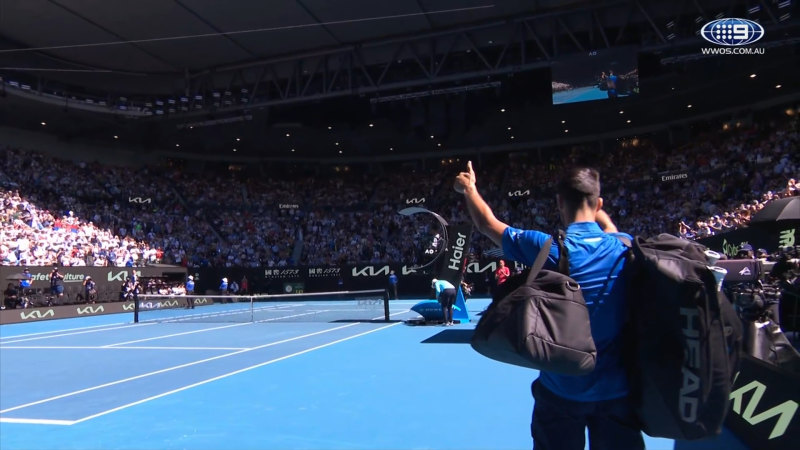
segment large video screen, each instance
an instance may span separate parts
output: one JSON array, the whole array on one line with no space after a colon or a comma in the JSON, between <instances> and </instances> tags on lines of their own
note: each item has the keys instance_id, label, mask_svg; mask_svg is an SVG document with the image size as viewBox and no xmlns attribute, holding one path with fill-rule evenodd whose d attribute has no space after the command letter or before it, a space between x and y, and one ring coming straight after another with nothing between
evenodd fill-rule
<instances>
[{"instance_id":1,"label":"large video screen","mask_svg":"<svg viewBox=\"0 0 800 450\"><path fill-rule=\"evenodd\" d=\"M639 82L636 50L632 47L617 48L593 51L589 54L558 61L552 64L552 94L553 104L559 104L623 98L639 94Z\"/></svg>"}]
</instances>

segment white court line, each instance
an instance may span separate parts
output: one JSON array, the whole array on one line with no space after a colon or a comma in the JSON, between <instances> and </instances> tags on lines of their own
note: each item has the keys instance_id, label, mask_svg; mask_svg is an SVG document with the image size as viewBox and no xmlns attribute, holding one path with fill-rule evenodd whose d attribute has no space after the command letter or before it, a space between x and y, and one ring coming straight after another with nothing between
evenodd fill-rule
<instances>
[{"instance_id":1,"label":"white court line","mask_svg":"<svg viewBox=\"0 0 800 450\"><path fill-rule=\"evenodd\" d=\"M250 347L174 347L152 346L132 346L120 347L98 346L13 346L9 347L5 347L4 350L12 350L16 349L29 350L62 350L121 350L179 350L227 350L232 351L248 349Z\"/></svg>"},{"instance_id":2,"label":"white court line","mask_svg":"<svg viewBox=\"0 0 800 450\"><path fill-rule=\"evenodd\" d=\"M34 336L38 336L55 333L60 333L72 331L77 330L84 330L96 328L109 327L119 325L123 325L129 322L123 322L117 323L81 327L69 329L55 330L32 333L23 334L12 336L0 336L0 341L7 339L12 339L24 337Z\"/></svg>"},{"instance_id":3,"label":"white court line","mask_svg":"<svg viewBox=\"0 0 800 450\"><path fill-rule=\"evenodd\" d=\"M189 331L153 337L118 343L106 345L102 347L110 348L123 345L135 343L155 340L173 337L198 333L228 328L241 326L245 325L249 325L249 323L238 323L236 324L226 325L222 326Z\"/></svg>"},{"instance_id":4,"label":"white court line","mask_svg":"<svg viewBox=\"0 0 800 450\"><path fill-rule=\"evenodd\" d=\"M74 425L75 421L62 420L42 419L11 418L0 418L0 422L7 423L21 423L26 424L49 425Z\"/></svg>"},{"instance_id":5,"label":"white court line","mask_svg":"<svg viewBox=\"0 0 800 450\"><path fill-rule=\"evenodd\" d=\"M125 328L133 326L140 326L155 325L149 323L147 324L129 324L112 328L96 329L71 333L67 333L43 336L32 338L23 339L7 341L0 344L0 346L7 344L23 342L46 339L57 337L71 336L75 335L91 333L118 329Z\"/></svg>"},{"instance_id":6,"label":"white court line","mask_svg":"<svg viewBox=\"0 0 800 450\"><path fill-rule=\"evenodd\" d=\"M321 311L314 311L298 314L273 318L265 319L256 321L253 323L260 323L264 322L275 321L284 319L304 316L309 315L316 314L319 312L327 312L331 310L323 310Z\"/></svg>"},{"instance_id":7,"label":"white court line","mask_svg":"<svg viewBox=\"0 0 800 450\"><path fill-rule=\"evenodd\" d=\"M345 325L320 331L273 342L259 346L245 349L192 362L170 367L147 373L91 387L21 405L1 410L0 414L68 397L135 380L192 366L199 364L232 356L239 354L305 338L357 325L359 323L352 323ZM112 347L115 348L123 348L121 347Z\"/></svg>"},{"instance_id":8,"label":"white court line","mask_svg":"<svg viewBox=\"0 0 800 450\"><path fill-rule=\"evenodd\" d=\"M108 410L73 421L70 425L80 423L86 421L124 409L179 392L241 373L271 364L320 349L368 334L398 325L401 322L398 322L374 329L314 347L254 365L205 380L186 386L130 403Z\"/></svg>"}]
</instances>

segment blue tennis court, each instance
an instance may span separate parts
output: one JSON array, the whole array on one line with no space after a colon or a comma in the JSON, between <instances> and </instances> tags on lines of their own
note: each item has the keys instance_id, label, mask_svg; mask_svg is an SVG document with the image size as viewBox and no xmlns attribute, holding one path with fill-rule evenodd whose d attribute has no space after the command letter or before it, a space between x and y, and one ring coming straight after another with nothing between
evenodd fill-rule
<instances>
[{"instance_id":1,"label":"blue tennis court","mask_svg":"<svg viewBox=\"0 0 800 450\"><path fill-rule=\"evenodd\" d=\"M475 323L447 327L407 325L404 320L417 316L409 309L416 300L390 301L392 321L356 321L243 323L145 322L134 324L128 314L0 326L0 449L54 449L387 448L530 449L529 425L532 402L528 388L536 372L493 362L475 353L468 344ZM468 306L474 321L487 303L486 299L469 299ZM647 438L648 449L672 449L674 441Z\"/></svg>"}]
</instances>

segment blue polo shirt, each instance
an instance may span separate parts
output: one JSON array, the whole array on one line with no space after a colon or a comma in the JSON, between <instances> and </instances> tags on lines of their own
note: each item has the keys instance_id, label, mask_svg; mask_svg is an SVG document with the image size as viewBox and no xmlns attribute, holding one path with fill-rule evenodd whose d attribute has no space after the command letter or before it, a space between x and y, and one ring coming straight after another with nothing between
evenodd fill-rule
<instances>
[{"instance_id":1,"label":"blue polo shirt","mask_svg":"<svg viewBox=\"0 0 800 450\"><path fill-rule=\"evenodd\" d=\"M603 401L622 397L628 394L627 377L621 361L621 333L626 313L626 300L624 294L624 280L618 280L624 261L613 267L626 247L615 235L631 237L624 233L607 234L594 222L579 222L569 225L566 231L565 246L569 253L570 276L580 284L589 311L593 337L598 353L595 371L581 376L570 376L541 372L539 378L542 385L559 396L576 401ZM552 236L542 232L508 227L502 237L504 254L509 258L531 266L543 243ZM556 270L559 256L558 246L553 243L545 269ZM613 269L612 279L605 291L601 292L603 285Z\"/></svg>"},{"instance_id":2,"label":"blue polo shirt","mask_svg":"<svg viewBox=\"0 0 800 450\"><path fill-rule=\"evenodd\" d=\"M455 286L449 282L445 280L438 280L434 283L434 287L436 292L437 299L445 289L455 289Z\"/></svg>"}]
</instances>

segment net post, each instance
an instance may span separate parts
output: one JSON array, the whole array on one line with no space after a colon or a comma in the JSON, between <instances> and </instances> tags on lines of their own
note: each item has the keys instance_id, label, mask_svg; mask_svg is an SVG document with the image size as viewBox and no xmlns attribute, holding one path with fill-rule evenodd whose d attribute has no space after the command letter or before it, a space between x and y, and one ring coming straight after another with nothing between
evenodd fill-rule
<instances>
[{"instance_id":1,"label":"net post","mask_svg":"<svg viewBox=\"0 0 800 450\"><path fill-rule=\"evenodd\" d=\"M383 298L384 310L385 321L389 322L390 318L389 297L389 291L388 289L384 289L384 294Z\"/></svg>"},{"instance_id":2,"label":"net post","mask_svg":"<svg viewBox=\"0 0 800 450\"><path fill-rule=\"evenodd\" d=\"M249 295L250 307L251 323L255 323L254 310L254 297L256 296L251 295L250 297Z\"/></svg>"},{"instance_id":3,"label":"net post","mask_svg":"<svg viewBox=\"0 0 800 450\"><path fill-rule=\"evenodd\" d=\"M133 322L136 323L140 322L139 321L139 303L138 299L134 299L133 304L134 302L134 318Z\"/></svg>"}]
</instances>

